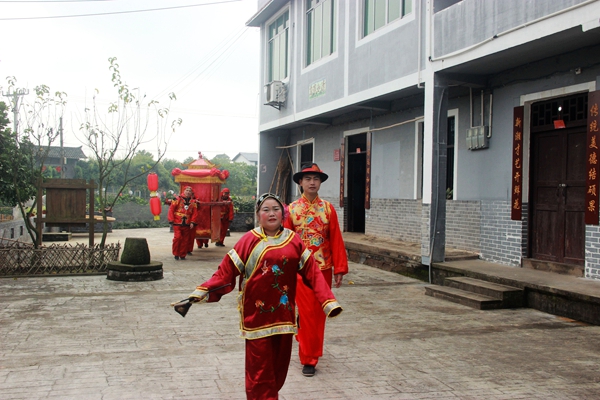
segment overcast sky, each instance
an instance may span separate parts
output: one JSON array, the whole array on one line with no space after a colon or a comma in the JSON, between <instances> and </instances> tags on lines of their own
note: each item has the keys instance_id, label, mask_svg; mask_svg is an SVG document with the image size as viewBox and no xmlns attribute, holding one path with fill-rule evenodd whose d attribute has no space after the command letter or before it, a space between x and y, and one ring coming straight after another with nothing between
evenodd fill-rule
<instances>
[{"instance_id":1,"label":"overcast sky","mask_svg":"<svg viewBox=\"0 0 600 400\"><path fill-rule=\"evenodd\" d=\"M0 85L3 95L7 93L7 76L15 76L18 88L30 89L29 100L33 102L33 88L44 83L53 91L67 92L68 104L64 122L66 147L83 145L76 137L83 108L90 105L95 90L99 89L98 102L105 105L116 99L110 80L108 57L117 57L122 78L131 89L139 88L140 95L167 105L169 91L176 93L177 101L171 105L171 116L183 118L183 124L169 140L167 157L182 161L188 157L196 158L199 150L209 158L222 153L233 157L240 152L257 152L258 146L259 74L259 32L257 28L249 28L244 25L257 10L257 0L86 0L0 1ZM131 12L152 9L164 9L155 11ZM8 102L8 98L3 96L1 100ZM91 16L75 15L98 14ZM45 17L66 16L62 18Z\"/></svg>"}]
</instances>

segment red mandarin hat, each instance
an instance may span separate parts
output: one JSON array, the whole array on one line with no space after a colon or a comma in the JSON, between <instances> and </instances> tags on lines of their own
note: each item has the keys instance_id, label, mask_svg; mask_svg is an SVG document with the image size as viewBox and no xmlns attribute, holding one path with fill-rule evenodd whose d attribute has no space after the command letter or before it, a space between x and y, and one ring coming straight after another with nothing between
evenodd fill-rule
<instances>
[{"instance_id":1,"label":"red mandarin hat","mask_svg":"<svg viewBox=\"0 0 600 400\"><path fill-rule=\"evenodd\" d=\"M302 179L305 174L312 174L319 175L321 179L321 182L325 182L328 178L328 175L326 174L321 170L320 169L316 163L312 163L312 164L303 167L303 169L299 172L295 173L293 176L293 181L298 184L300 184L300 180Z\"/></svg>"}]
</instances>

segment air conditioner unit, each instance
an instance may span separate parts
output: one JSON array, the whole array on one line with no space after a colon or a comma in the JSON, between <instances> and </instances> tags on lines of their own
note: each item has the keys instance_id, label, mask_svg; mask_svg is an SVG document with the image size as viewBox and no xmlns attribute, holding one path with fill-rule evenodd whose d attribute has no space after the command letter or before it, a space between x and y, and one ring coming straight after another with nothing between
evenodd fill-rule
<instances>
[{"instance_id":1,"label":"air conditioner unit","mask_svg":"<svg viewBox=\"0 0 600 400\"><path fill-rule=\"evenodd\" d=\"M285 102L285 89L283 83L280 81L273 81L265 86L266 90L266 98L267 104L280 104Z\"/></svg>"}]
</instances>

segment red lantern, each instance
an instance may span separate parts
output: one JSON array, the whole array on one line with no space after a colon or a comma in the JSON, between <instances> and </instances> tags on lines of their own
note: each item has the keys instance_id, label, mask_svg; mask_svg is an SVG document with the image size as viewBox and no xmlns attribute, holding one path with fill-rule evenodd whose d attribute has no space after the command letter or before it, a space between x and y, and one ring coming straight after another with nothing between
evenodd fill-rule
<instances>
[{"instance_id":1,"label":"red lantern","mask_svg":"<svg viewBox=\"0 0 600 400\"><path fill-rule=\"evenodd\" d=\"M149 173L147 178L147 182L148 188L150 192L155 192L157 191L159 186L158 179L158 175L155 173Z\"/></svg>"},{"instance_id":2,"label":"red lantern","mask_svg":"<svg viewBox=\"0 0 600 400\"><path fill-rule=\"evenodd\" d=\"M150 192L150 207L151 211L154 216L154 220L160 220L161 206L160 200L157 195L157 191L159 186L158 183L158 175L152 172L147 175L147 182L148 188Z\"/></svg>"},{"instance_id":3,"label":"red lantern","mask_svg":"<svg viewBox=\"0 0 600 400\"><path fill-rule=\"evenodd\" d=\"M152 197L150 200L150 207L151 211L154 216L154 220L159 220L161 211L162 208L160 199L157 197Z\"/></svg>"}]
</instances>

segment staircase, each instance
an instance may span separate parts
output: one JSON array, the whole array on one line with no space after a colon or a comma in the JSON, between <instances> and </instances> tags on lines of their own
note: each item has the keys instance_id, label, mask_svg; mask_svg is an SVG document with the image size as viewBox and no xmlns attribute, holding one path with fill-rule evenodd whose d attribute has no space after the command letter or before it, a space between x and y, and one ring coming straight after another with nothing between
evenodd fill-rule
<instances>
[{"instance_id":1,"label":"staircase","mask_svg":"<svg viewBox=\"0 0 600 400\"><path fill-rule=\"evenodd\" d=\"M434 285L425 287L425 294L434 297L447 300L481 310L508 308L517 308L523 306L524 293L523 289L502 285L468 277L446 277L443 282L444 286Z\"/></svg>"}]
</instances>

